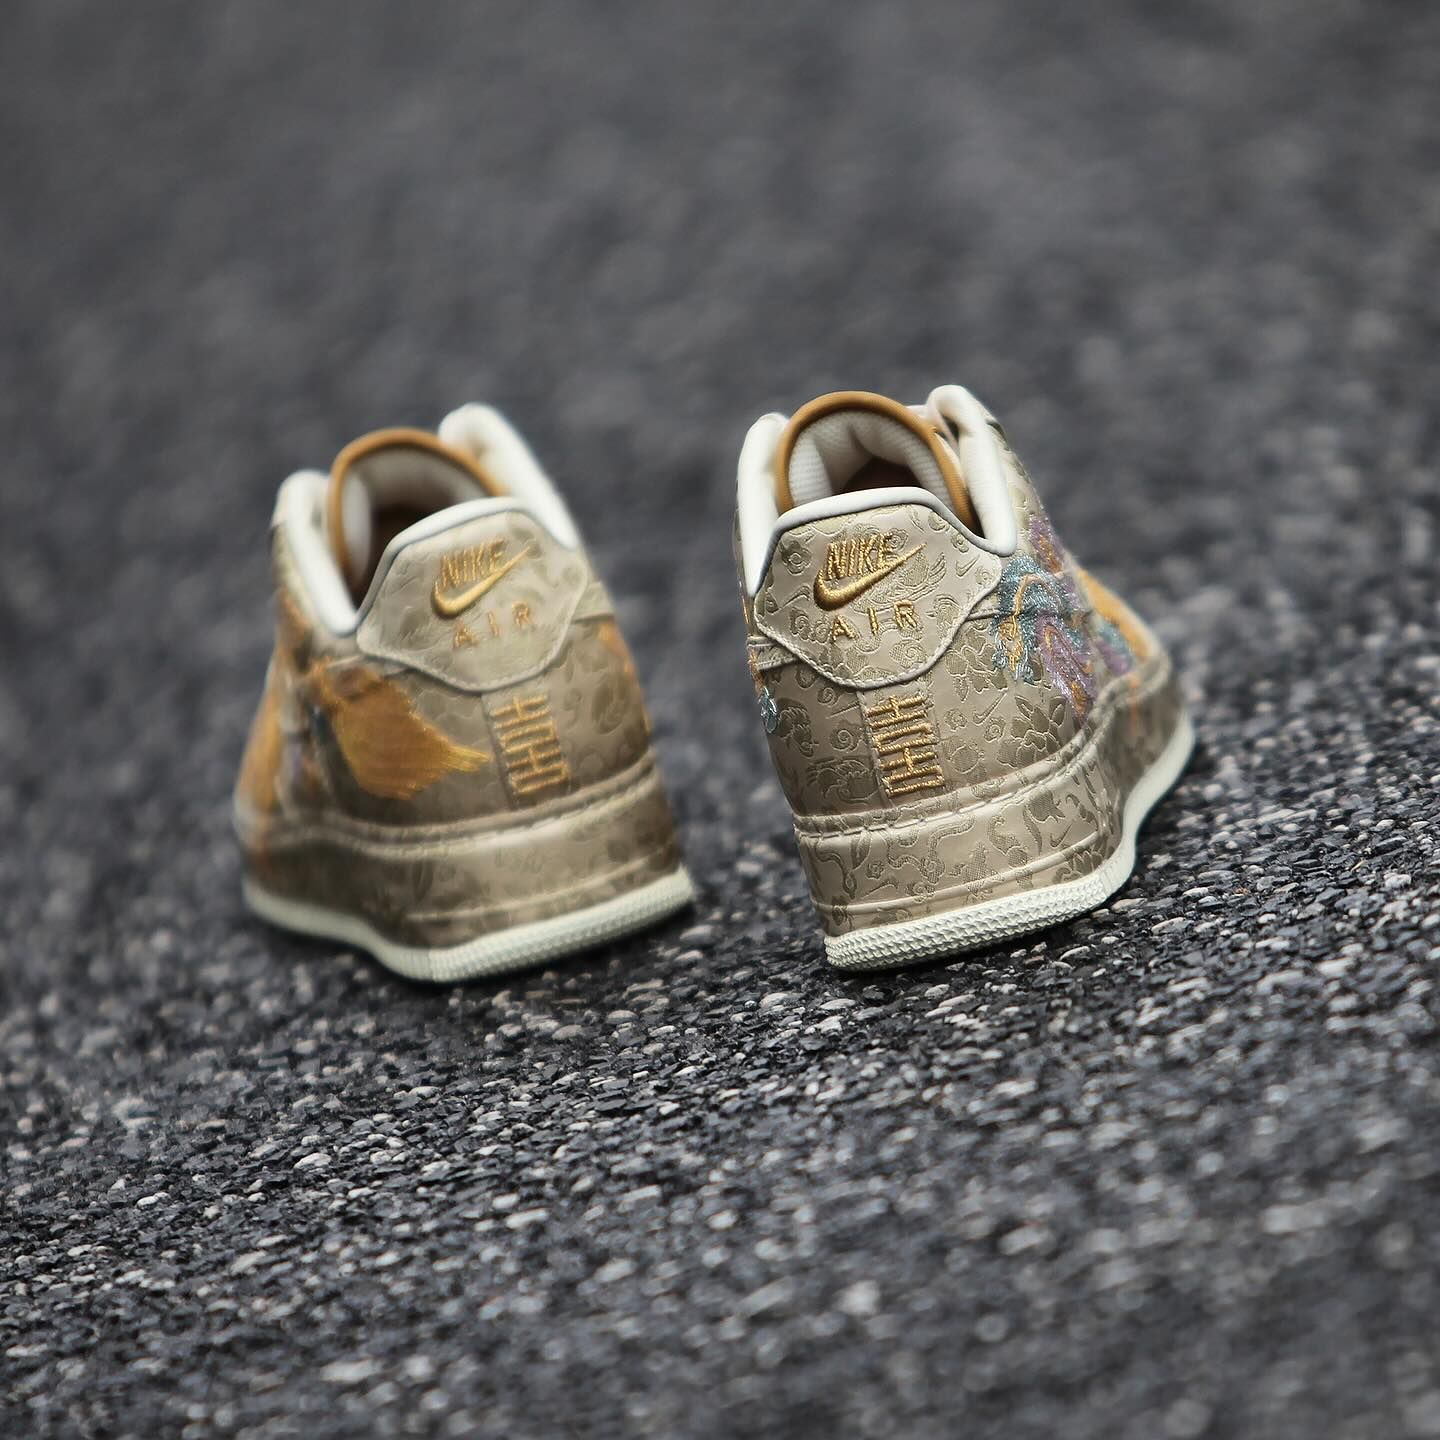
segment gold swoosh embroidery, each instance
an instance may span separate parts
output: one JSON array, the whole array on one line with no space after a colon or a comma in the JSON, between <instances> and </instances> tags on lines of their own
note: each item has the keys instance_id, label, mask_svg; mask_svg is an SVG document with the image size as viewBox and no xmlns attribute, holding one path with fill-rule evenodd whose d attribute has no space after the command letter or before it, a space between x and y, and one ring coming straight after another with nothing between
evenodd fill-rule
<instances>
[{"instance_id":1,"label":"gold swoosh embroidery","mask_svg":"<svg viewBox=\"0 0 1440 1440\"><path fill-rule=\"evenodd\" d=\"M877 569L847 582L831 586L820 573L816 575L814 583L814 599L822 609L831 610L839 608L855 599L923 550L923 545L917 545L908 552L891 560Z\"/></svg>"},{"instance_id":2,"label":"gold swoosh embroidery","mask_svg":"<svg viewBox=\"0 0 1440 1440\"><path fill-rule=\"evenodd\" d=\"M442 590L438 578L432 592L432 603L437 613L446 618L454 618L472 606L531 553L532 546L528 545L522 551L457 596L448 596Z\"/></svg>"}]
</instances>

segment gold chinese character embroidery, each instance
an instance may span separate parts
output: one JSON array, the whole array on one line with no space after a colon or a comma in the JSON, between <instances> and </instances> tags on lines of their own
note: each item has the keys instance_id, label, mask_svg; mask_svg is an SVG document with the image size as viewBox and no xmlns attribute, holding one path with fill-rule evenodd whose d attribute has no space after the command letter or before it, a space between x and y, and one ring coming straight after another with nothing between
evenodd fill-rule
<instances>
[{"instance_id":1,"label":"gold chinese character embroidery","mask_svg":"<svg viewBox=\"0 0 1440 1440\"><path fill-rule=\"evenodd\" d=\"M514 794L523 796L568 783L571 776L559 745L558 734L550 712L548 699L542 695L517 697L494 713L493 718L507 779Z\"/></svg>"},{"instance_id":2,"label":"gold chinese character embroidery","mask_svg":"<svg viewBox=\"0 0 1440 1440\"><path fill-rule=\"evenodd\" d=\"M923 790L943 788L945 781L938 762L935 734L927 715L925 695L919 693L906 696L890 696L865 711L883 785L888 796L893 798Z\"/></svg>"}]
</instances>

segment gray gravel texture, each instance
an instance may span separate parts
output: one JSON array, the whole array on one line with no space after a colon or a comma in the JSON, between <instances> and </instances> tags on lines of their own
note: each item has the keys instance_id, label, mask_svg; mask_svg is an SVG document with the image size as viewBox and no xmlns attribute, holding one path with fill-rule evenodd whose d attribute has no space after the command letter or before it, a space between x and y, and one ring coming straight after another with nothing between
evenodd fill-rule
<instances>
[{"instance_id":1,"label":"gray gravel texture","mask_svg":"<svg viewBox=\"0 0 1440 1440\"><path fill-rule=\"evenodd\" d=\"M1139 1440L1440 1437L1440 1014L1437 346L1440 306L1440 10L1395 4L981 5L108 5L36 0L0 12L2 529L0 710L0 1435L828 1435ZM225 806L269 643L264 530L278 480L375 424L428 422L472 396L507 408L566 486L637 651L700 900L694 914L643 939L509 981L440 992L404 984L353 953L271 932L242 913ZM753 415L851 384L916 398L951 378L971 384L1004 419L1073 548L1152 617L1183 668L1201 739L1191 772L1148 827L1136 877L1108 909L1012 948L874 980L827 973L753 705L728 554L734 454Z\"/></svg>"}]
</instances>

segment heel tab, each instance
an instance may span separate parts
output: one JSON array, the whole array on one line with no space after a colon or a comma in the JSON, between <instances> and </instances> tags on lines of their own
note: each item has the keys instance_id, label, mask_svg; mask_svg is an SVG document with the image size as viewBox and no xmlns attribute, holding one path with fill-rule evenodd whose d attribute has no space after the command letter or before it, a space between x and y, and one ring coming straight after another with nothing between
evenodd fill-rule
<instances>
[{"instance_id":1,"label":"heel tab","mask_svg":"<svg viewBox=\"0 0 1440 1440\"><path fill-rule=\"evenodd\" d=\"M424 673L466 692L479 693L521 682L543 671L558 655L584 597L600 590L584 552L562 546L527 509L513 501L480 501L447 511L448 524L424 522L397 536L386 549L361 610L356 636L360 651L373 659L391 661Z\"/></svg>"},{"instance_id":2,"label":"heel tab","mask_svg":"<svg viewBox=\"0 0 1440 1440\"><path fill-rule=\"evenodd\" d=\"M792 512L799 520L779 532L753 607L754 623L760 632L835 683L863 689L904 681L926 672L953 641L961 623L999 581L1002 561L970 539L930 496L890 490L817 501L818 513ZM839 507L839 500L864 502Z\"/></svg>"}]
</instances>

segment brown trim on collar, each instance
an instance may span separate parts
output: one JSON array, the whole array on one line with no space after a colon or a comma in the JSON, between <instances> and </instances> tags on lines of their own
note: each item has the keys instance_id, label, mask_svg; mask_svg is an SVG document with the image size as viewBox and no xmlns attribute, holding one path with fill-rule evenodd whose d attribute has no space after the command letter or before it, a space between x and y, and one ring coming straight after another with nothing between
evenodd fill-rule
<instances>
[{"instance_id":1,"label":"brown trim on collar","mask_svg":"<svg viewBox=\"0 0 1440 1440\"><path fill-rule=\"evenodd\" d=\"M498 480L469 455L447 444L428 431L406 427L391 427L368 433L351 442L340 451L332 465L327 500L326 521L330 543L342 568L348 571L348 552L345 544L342 501L344 481L356 463L377 452L390 449L414 449L442 458L471 476L486 493L497 498L508 493Z\"/></svg>"},{"instance_id":2,"label":"brown trim on collar","mask_svg":"<svg viewBox=\"0 0 1440 1440\"><path fill-rule=\"evenodd\" d=\"M940 469L952 504L962 522L978 534L979 522L953 452L934 425L903 404L879 393L851 390L828 393L810 401L792 415L777 445L774 464L777 505L781 515L795 506L788 481L788 469L795 445L801 433L811 424L828 415L847 410L869 410L905 425L926 441Z\"/></svg>"}]
</instances>

